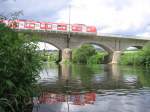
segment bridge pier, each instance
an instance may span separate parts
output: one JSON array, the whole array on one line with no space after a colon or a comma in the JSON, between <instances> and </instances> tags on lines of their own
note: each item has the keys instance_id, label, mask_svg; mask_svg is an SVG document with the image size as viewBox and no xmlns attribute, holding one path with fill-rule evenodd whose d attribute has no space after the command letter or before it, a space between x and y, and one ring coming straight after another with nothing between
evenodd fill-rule
<instances>
[{"instance_id":1,"label":"bridge pier","mask_svg":"<svg viewBox=\"0 0 150 112\"><path fill-rule=\"evenodd\" d=\"M108 64L117 64L119 61L121 55L121 51L114 51L111 56L111 62Z\"/></svg>"},{"instance_id":2,"label":"bridge pier","mask_svg":"<svg viewBox=\"0 0 150 112\"><path fill-rule=\"evenodd\" d=\"M69 48L65 48L62 52L62 58L61 63L67 62L71 62L72 60L72 50Z\"/></svg>"}]
</instances>

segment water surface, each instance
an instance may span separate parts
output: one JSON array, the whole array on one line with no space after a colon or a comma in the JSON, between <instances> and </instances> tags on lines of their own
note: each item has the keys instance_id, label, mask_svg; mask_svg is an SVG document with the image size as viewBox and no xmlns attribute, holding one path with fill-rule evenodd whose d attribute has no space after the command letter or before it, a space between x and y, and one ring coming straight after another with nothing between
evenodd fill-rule
<instances>
[{"instance_id":1,"label":"water surface","mask_svg":"<svg viewBox=\"0 0 150 112\"><path fill-rule=\"evenodd\" d=\"M42 92L38 93L36 97L34 97L34 105L33 112L150 112L150 71L140 67L132 67L112 65L54 65L46 64L43 70L40 74L41 78L38 82L42 89Z\"/></svg>"}]
</instances>

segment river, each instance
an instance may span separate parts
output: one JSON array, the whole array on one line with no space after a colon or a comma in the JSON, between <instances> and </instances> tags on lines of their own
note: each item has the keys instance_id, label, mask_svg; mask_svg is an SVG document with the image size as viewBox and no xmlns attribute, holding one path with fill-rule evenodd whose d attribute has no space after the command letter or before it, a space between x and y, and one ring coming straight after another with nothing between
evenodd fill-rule
<instances>
[{"instance_id":1,"label":"river","mask_svg":"<svg viewBox=\"0 0 150 112\"><path fill-rule=\"evenodd\" d=\"M43 69L40 74L41 78L38 80L38 84L39 84L41 88L41 92L36 94L33 99L34 105L33 112L150 112L150 70L144 68L138 67L127 66L113 65L54 65L46 63Z\"/></svg>"}]
</instances>

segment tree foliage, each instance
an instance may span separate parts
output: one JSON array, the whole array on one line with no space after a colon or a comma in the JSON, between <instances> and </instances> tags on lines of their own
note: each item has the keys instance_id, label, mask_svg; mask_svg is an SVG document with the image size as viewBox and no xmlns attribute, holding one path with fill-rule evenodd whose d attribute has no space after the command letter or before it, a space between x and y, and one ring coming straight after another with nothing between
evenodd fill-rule
<instances>
[{"instance_id":1,"label":"tree foliage","mask_svg":"<svg viewBox=\"0 0 150 112\"><path fill-rule=\"evenodd\" d=\"M78 63L87 63L89 58L90 57L96 54L96 52L95 48L91 45L86 44L84 45L79 48L74 50L73 53L73 62Z\"/></svg>"},{"instance_id":2,"label":"tree foliage","mask_svg":"<svg viewBox=\"0 0 150 112\"><path fill-rule=\"evenodd\" d=\"M36 51L38 45L31 43L31 41L26 39L24 34L19 34L11 29L7 27L3 24L0 24L0 61L1 59L0 68L0 112L23 112L25 111L25 107L28 101L28 100L32 95L33 90L33 86L36 81L37 80L35 79L39 77L39 71L41 68L40 54Z\"/></svg>"},{"instance_id":3,"label":"tree foliage","mask_svg":"<svg viewBox=\"0 0 150 112\"><path fill-rule=\"evenodd\" d=\"M74 63L87 64L99 64L103 62L104 61L104 57L108 54L104 52L100 52L96 51L96 50L92 45L86 44L77 49L73 50L73 61Z\"/></svg>"},{"instance_id":4,"label":"tree foliage","mask_svg":"<svg viewBox=\"0 0 150 112\"><path fill-rule=\"evenodd\" d=\"M129 53L125 53L125 54L121 56L120 63L126 65L142 65L148 67L150 67L150 43L147 43L143 48L141 51Z\"/></svg>"}]
</instances>

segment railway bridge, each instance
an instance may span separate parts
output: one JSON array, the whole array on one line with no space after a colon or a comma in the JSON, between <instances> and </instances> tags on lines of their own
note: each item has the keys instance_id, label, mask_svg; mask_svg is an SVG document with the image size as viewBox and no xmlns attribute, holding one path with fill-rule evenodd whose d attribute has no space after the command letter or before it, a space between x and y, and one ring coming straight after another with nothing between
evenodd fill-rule
<instances>
[{"instance_id":1,"label":"railway bridge","mask_svg":"<svg viewBox=\"0 0 150 112\"><path fill-rule=\"evenodd\" d=\"M127 48L129 47L133 47L142 48L146 43L150 42L150 39L145 39L142 37L129 36L103 35L99 35L84 33L78 33L70 32L68 35L68 32L52 31L45 31L27 30L19 30L19 32L23 32L29 34L31 38L32 37L35 35L37 36L39 41L48 43L54 46L59 49L60 58L61 62L67 61L71 61L72 55L72 49L77 48L84 44L95 44L101 47L108 52L109 56L108 61L108 63L112 64L114 63L118 63L119 58L122 52L123 51Z\"/></svg>"}]
</instances>

